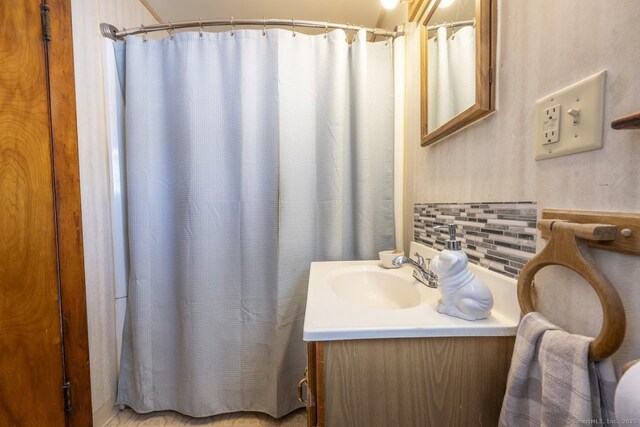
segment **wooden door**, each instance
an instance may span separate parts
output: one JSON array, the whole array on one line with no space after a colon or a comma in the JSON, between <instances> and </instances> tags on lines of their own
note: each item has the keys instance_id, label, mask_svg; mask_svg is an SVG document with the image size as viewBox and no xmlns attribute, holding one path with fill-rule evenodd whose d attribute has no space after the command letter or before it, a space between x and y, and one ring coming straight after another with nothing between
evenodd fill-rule
<instances>
[{"instance_id":1,"label":"wooden door","mask_svg":"<svg viewBox=\"0 0 640 427\"><path fill-rule=\"evenodd\" d=\"M43 6L39 0L1 0L0 5L0 426L38 426L91 425L90 393L80 218L79 183L77 179L77 139L75 133L75 113L69 0L52 0L52 9L59 13L56 32L63 34L50 49L45 41L41 15ZM77 404L73 412L67 386L76 379Z\"/></svg>"}]
</instances>

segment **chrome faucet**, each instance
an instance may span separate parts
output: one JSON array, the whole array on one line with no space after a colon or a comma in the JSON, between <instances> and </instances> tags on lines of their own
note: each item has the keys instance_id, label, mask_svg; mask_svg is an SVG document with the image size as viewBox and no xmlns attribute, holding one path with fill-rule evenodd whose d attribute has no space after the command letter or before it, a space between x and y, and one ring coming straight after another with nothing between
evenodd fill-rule
<instances>
[{"instance_id":1,"label":"chrome faucet","mask_svg":"<svg viewBox=\"0 0 640 427\"><path fill-rule=\"evenodd\" d=\"M438 279L436 274L430 270L430 263L431 259L426 259L426 269L425 266L425 259L416 252L414 255L417 259L417 262L408 257L400 256L393 260L393 265L400 267L404 265L408 265L414 269L413 276L415 278L427 287L434 288L438 288Z\"/></svg>"}]
</instances>

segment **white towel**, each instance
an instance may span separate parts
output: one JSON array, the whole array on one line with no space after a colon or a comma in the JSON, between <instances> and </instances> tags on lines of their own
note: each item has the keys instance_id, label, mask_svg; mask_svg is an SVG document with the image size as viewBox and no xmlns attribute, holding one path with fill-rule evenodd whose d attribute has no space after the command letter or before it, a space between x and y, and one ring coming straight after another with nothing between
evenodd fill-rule
<instances>
[{"instance_id":1,"label":"white towel","mask_svg":"<svg viewBox=\"0 0 640 427\"><path fill-rule=\"evenodd\" d=\"M519 327L507 383L507 387L499 422L500 427L513 427L536 426L551 427L575 425L607 425L615 420L613 409L613 399L616 383L615 373L610 359L598 362L589 362L588 357L589 345L592 339L583 336L570 334L553 325L539 313L533 312L524 316Z\"/></svg>"}]
</instances>

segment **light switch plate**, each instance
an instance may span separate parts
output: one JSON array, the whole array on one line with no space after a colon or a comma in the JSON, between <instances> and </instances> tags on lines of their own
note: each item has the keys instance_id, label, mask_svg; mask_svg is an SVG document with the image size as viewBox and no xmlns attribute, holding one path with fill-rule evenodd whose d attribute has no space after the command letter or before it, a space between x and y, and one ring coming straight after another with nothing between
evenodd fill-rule
<instances>
[{"instance_id":1,"label":"light switch plate","mask_svg":"<svg viewBox=\"0 0 640 427\"><path fill-rule=\"evenodd\" d=\"M536 102L535 149L535 159L540 160L598 149L602 147L604 111L605 70L552 94L545 96Z\"/></svg>"}]
</instances>

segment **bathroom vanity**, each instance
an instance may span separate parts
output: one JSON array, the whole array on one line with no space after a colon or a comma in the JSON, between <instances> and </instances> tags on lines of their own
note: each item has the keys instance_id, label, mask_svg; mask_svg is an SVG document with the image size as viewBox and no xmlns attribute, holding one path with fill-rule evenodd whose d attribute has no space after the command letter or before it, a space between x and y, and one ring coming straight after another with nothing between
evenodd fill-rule
<instances>
[{"instance_id":1,"label":"bathroom vanity","mask_svg":"<svg viewBox=\"0 0 640 427\"><path fill-rule=\"evenodd\" d=\"M497 425L505 389L510 360L515 337L436 337L432 338L414 338L308 342L307 407L309 426L468 426L472 425L487 426Z\"/></svg>"},{"instance_id":2,"label":"bathroom vanity","mask_svg":"<svg viewBox=\"0 0 640 427\"><path fill-rule=\"evenodd\" d=\"M312 263L304 335L308 350L308 366L298 391L302 395L305 382L309 426L418 426L497 425L519 318L515 281L479 267L471 266L474 273L489 286L494 296L495 303L492 315L487 319L471 322L437 313L436 307L440 291L425 287L412 277L410 268L383 270L376 261ZM412 242L411 253L419 252L424 258L433 258L438 252Z\"/></svg>"}]
</instances>

